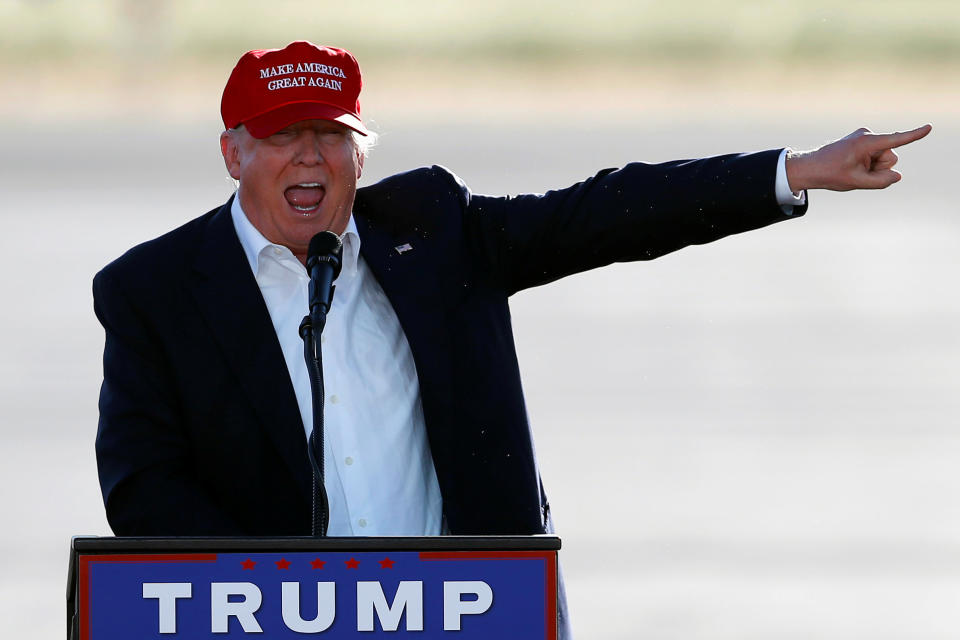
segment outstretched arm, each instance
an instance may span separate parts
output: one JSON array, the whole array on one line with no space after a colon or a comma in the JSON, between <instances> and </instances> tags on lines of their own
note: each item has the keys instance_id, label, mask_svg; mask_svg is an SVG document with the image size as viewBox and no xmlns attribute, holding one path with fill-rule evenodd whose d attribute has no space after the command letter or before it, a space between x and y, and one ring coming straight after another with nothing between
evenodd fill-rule
<instances>
[{"instance_id":1,"label":"outstretched arm","mask_svg":"<svg viewBox=\"0 0 960 640\"><path fill-rule=\"evenodd\" d=\"M886 134L876 134L864 127L840 139L814 150L790 153L786 160L787 179L792 190L798 192L808 189L826 189L836 191L847 191L857 189L883 189L900 180L902 175L893 168L899 158L893 149L910 143L925 137L932 129L930 123L909 131Z\"/></svg>"},{"instance_id":2,"label":"outstretched arm","mask_svg":"<svg viewBox=\"0 0 960 640\"><path fill-rule=\"evenodd\" d=\"M796 206L787 214L775 197L774 180L781 149L654 164L635 162L616 170L608 169L570 188L504 198L475 195L462 187L465 222L474 251L510 293L614 262L650 260L689 245L701 244L785 220L795 219L806 211L806 205Z\"/></svg>"}]
</instances>

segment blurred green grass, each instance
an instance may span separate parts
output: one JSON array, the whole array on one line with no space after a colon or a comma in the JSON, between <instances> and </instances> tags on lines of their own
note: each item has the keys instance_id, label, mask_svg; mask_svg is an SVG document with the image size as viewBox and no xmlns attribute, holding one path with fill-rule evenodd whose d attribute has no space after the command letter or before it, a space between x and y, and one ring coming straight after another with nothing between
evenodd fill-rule
<instances>
[{"instance_id":1,"label":"blurred green grass","mask_svg":"<svg viewBox=\"0 0 960 640\"><path fill-rule=\"evenodd\" d=\"M0 55L5 65L52 61L78 66L86 57L123 62L146 59L162 62L235 60L238 50L279 46L299 38L346 47L371 64L403 60L470 62L506 66L513 62L551 65L596 62L622 66L676 63L756 65L765 63L862 65L934 63L952 65L960 61L960 2L956 0L869 1L787 0L646 0L539 1L501 0L462 2L429 0L338 2L253 1L247 0L192 2L181 0L0 0Z\"/></svg>"}]
</instances>

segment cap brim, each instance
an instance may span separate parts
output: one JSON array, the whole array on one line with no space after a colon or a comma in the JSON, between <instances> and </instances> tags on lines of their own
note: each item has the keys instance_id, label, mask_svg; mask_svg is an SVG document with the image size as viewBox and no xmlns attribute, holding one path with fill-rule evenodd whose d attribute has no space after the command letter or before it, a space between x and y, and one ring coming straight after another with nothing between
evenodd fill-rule
<instances>
[{"instance_id":1,"label":"cap brim","mask_svg":"<svg viewBox=\"0 0 960 640\"><path fill-rule=\"evenodd\" d=\"M368 131L357 116L334 105L316 102L295 102L281 106L247 120L242 123L250 134L256 138L265 138L292 124L303 120L320 119L339 123L363 135L369 135Z\"/></svg>"}]
</instances>

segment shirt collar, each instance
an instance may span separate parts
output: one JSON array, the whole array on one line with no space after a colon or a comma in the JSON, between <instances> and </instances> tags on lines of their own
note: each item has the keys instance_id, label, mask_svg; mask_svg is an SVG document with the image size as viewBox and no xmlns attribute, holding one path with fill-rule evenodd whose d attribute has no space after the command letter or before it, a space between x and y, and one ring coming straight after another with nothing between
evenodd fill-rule
<instances>
[{"instance_id":1,"label":"shirt collar","mask_svg":"<svg viewBox=\"0 0 960 640\"><path fill-rule=\"evenodd\" d=\"M234 227L254 276L258 275L260 254L266 248L279 246L266 239L262 234L249 220L242 208L238 194L236 194L231 205L231 214ZM345 275L351 276L356 273L360 246L360 239L354 218L351 212L345 231L340 237L343 243L342 268Z\"/></svg>"},{"instance_id":2,"label":"shirt collar","mask_svg":"<svg viewBox=\"0 0 960 640\"><path fill-rule=\"evenodd\" d=\"M232 202L231 213L234 227L254 276L258 276L259 264L259 256L262 250L272 245L248 219L240 204L239 194L236 194Z\"/></svg>"},{"instance_id":3,"label":"shirt collar","mask_svg":"<svg viewBox=\"0 0 960 640\"><path fill-rule=\"evenodd\" d=\"M342 260L342 274L351 277L356 274L359 259L360 239L354 218L351 212L345 231L341 236L343 245Z\"/></svg>"}]
</instances>

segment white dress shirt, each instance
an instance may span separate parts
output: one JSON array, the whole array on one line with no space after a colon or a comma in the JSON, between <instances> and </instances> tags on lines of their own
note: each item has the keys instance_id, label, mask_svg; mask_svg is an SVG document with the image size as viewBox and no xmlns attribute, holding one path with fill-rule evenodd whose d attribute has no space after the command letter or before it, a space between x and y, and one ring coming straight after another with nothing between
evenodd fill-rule
<instances>
[{"instance_id":1,"label":"white dress shirt","mask_svg":"<svg viewBox=\"0 0 960 640\"><path fill-rule=\"evenodd\" d=\"M440 535L442 523L442 500L426 433L416 370L410 348L390 302L359 253L360 240L352 215L343 237L343 265L321 340L325 389L324 430L325 485L330 505L329 536ZM298 326L308 311L308 273L288 248L270 243L249 221L242 209L238 194L234 199L231 212L235 228L269 312L295 392L307 440L312 430L312 397Z\"/></svg>"}]
</instances>

